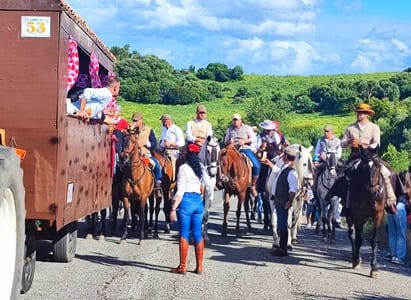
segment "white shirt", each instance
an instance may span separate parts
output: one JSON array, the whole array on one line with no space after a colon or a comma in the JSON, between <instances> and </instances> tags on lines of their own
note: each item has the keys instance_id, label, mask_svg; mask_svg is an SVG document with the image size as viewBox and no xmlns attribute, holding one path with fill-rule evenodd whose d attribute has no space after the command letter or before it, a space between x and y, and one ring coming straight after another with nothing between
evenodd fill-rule
<instances>
[{"instance_id":1,"label":"white shirt","mask_svg":"<svg viewBox=\"0 0 411 300\"><path fill-rule=\"evenodd\" d=\"M192 120L186 123L186 138L188 142L194 142L196 139L197 138L192 135L192 129L190 125L191 121L194 121ZM194 120L195 121L198 128L198 129L202 130L205 123L209 121L203 120L199 121L196 117ZM209 125L210 125L206 133L206 137L214 135L213 134L212 127L210 123Z\"/></svg>"},{"instance_id":2,"label":"white shirt","mask_svg":"<svg viewBox=\"0 0 411 300\"><path fill-rule=\"evenodd\" d=\"M201 193L200 187L203 183L203 185L210 185L211 180L203 166L202 167L203 174L201 180L196 176L192 168L186 163L185 163L178 168L177 183L177 191L175 196L182 196L186 193L191 193L189 192L197 193Z\"/></svg>"},{"instance_id":3,"label":"white shirt","mask_svg":"<svg viewBox=\"0 0 411 300\"><path fill-rule=\"evenodd\" d=\"M297 193L298 185L298 178L295 170L293 169L288 173L287 180L289 184L289 192L292 192ZM283 165L279 171L279 173L278 171L278 167L274 165L272 169L273 171L278 173L274 181L272 188L272 195L275 195L278 180L281 174L291 163L288 163Z\"/></svg>"},{"instance_id":4,"label":"white shirt","mask_svg":"<svg viewBox=\"0 0 411 300\"><path fill-rule=\"evenodd\" d=\"M181 147L185 145L185 143L184 136L182 131L177 125L173 124L168 129L164 126L162 126L162 131L160 139L161 143L160 142L160 147L165 147L164 144L164 140L166 140L171 143L176 143L178 147Z\"/></svg>"}]
</instances>

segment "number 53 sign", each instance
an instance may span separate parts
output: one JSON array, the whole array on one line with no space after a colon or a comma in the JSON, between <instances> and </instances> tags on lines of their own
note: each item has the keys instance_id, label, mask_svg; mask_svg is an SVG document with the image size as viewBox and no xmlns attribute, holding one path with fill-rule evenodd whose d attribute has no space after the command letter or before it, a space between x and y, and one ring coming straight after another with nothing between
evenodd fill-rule
<instances>
[{"instance_id":1,"label":"number 53 sign","mask_svg":"<svg viewBox=\"0 0 411 300\"><path fill-rule=\"evenodd\" d=\"M21 36L24 37L50 37L50 17L46 16L22 16L21 19Z\"/></svg>"}]
</instances>

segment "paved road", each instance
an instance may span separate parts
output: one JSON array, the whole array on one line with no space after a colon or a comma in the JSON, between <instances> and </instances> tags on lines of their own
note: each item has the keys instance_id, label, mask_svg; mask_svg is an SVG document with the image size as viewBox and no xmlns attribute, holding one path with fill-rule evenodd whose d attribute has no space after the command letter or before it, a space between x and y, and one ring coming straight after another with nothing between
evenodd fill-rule
<instances>
[{"instance_id":1,"label":"paved road","mask_svg":"<svg viewBox=\"0 0 411 300\"><path fill-rule=\"evenodd\" d=\"M403 299L411 299L411 268L407 266L397 266L390 263L386 264L379 256L380 272L378 280L369 278L370 249L368 243L363 248L363 267L359 270L352 270L349 263L350 251L345 230L338 230L336 244L328 245L321 242L320 237L314 234L312 230L301 230L298 243L288 257L277 258L270 255L271 235L262 229L262 225L254 223L254 232L237 238L234 233L234 216L235 199L232 204L229 233L227 237L221 237L219 231L222 221L222 204L220 198L213 204L211 217L210 236L213 244L205 250L204 268L202 276L189 271L186 276L169 273L169 269L178 265L178 248L176 227L171 235L161 234L159 239L147 239L139 246L133 234L126 244L118 245L118 236L108 237L106 241L99 241L85 238L85 222L80 227L76 258L70 264L51 262L50 255L51 245L47 242L41 242L33 288L21 299L226 299L368 299L372 298ZM195 270L194 248L190 245L188 261L188 270Z\"/></svg>"}]
</instances>

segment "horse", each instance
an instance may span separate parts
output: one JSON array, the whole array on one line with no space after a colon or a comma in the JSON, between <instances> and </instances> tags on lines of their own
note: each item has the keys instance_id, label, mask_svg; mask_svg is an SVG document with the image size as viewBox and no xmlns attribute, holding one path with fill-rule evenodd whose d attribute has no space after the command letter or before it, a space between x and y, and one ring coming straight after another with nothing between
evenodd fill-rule
<instances>
[{"instance_id":1,"label":"horse","mask_svg":"<svg viewBox=\"0 0 411 300\"><path fill-rule=\"evenodd\" d=\"M360 248L362 244L362 237L363 227L367 220L371 220L374 225L370 241L372 249L372 253L370 277L375 278L378 276L377 260L377 250L376 233L384 218L387 192L381 173L381 163L377 156L377 149L366 148L359 147L359 161L357 167L351 170L348 174L349 178L343 177L337 180L332 188L327 195L327 199L336 194L346 200L345 204L347 213L348 234L352 247L352 253L351 262L354 269L359 268L361 263L360 252Z\"/></svg>"},{"instance_id":2,"label":"horse","mask_svg":"<svg viewBox=\"0 0 411 300\"><path fill-rule=\"evenodd\" d=\"M289 210L288 222L289 236L288 246L291 247L291 244L295 244L297 240L297 231L302 218L302 212L303 202L308 199L310 189L313 183L313 176L314 170L312 162L312 155L311 157L312 145L308 148L298 144L294 144L288 147L290 147L296 150L297 154L294 161L294 167L296 171L298 179L298 186L297 193L293 201L292 206ZM269 198L271 200L272 187L279 170L283 165L282 154L276 157L276 167L277 172L273 171L270 174L267 179L266 190L269 194ZM277 219L274 201L270 200L271 216L271 224L273 232L273 247L279 246L279 239L277 231Z\"/></svg>"},{"instance_id":3,"label":"horse","mask_svg":"<svg viewBox=\"0 0 411 300\"><path fill-rule=\"evenodd\" d=\"M222 230L221 232L224 237L227 233L228 221L229 202L231 195L236 195L238 198L237 210L236 215L237 216L236 231L237 236L240 236L240 224L241 206L244 204L247 226L249 231L252 230L249 213L249 200L251 192L250 189L250 179L249 168L242 155L233 145L229 145L221 150L219 159L220 163L219 171L221 179L224 185L224 218Z\"/></svg>"},{"instance_id":4,"label":"horse","mask_svg":"<svg viewBox=\"0 0 411 300\"><path fill-rule=\"evenodd\" d=\"M130 203L132 206L132 214L134 218L134 211L137 210L139 217L139 228L140 232L139 245L144 237L145 214L144 211L148 197L153 193L154 187L154 177L148 166L144 161L142 156L140 156L138 144L139 134L139 130L133 129L128 131L128 133L124 138L124 146L122 156L124 168L123 172L122 189L124 207L123 232L119 243L126 240L128 224Z\"/></svg>"},{"instance_id":5,"label":"horse","mask_svg":"<svg viewBox=\"0 0 411 300\"><path fill-rule=\"evenodd\" d=\"M335 225L336 215L338 208L340 198L336 196L331 197L327 202L326 197L330 189L331 189L338 177L337 167L338 161L335 152L331 152L327 154L327 159L325 163L325 167L321 173L317 175L317 187L316 187L318 199L320 200L320 207L321 209L319 218L323 225L322 234L323 240L329 240L333 241L335 238ZM326 212L327 205L329 205L328 211Z\"/></svg>"},{"instance_id":6,"label":"horse","mask_svg":"<svg viewBox=\"0 0 411 300\"><path fill-rule=\"evenodd\" d=\"M158 217L161 209L160 206L162 200L164 200L163 205L164 203L163 209L165 216L165 233L170 233L170 216L171 204L172 192L176 186L176 182L173 178L173 169L171 161L164 155L155 149L150 153L156 158L160 165L162 173L162 181L161 185L162 193L162 197L158 198L154 197L154 193L151 194L149 198L149 209L146 205L145 213L146 213L146 223L149 233L153 227L153 233L154 238L158 238ZM153 217L155 211L154 228L153 225ZM147 214L149 211L149 222L148 222Z\"/></svg>"},{"instance_id":7,"label":"horse","mask_svg":"<svg viewBox=\"0 0 411 300\"><path fill-rule=\"evenodd\" d=\"M204 212L202 224L203 237L206 244L211 244L208 234L207 226L209 217L209 213L212 203L214 199L214 190L219 166L219 162L218 160L220 151L219 138L212 136L208 136L205 141L203 145L199 154L200 161L205 167L210 178L210 185L206 185L204 188Z\"/></svg>"}]
</instances>

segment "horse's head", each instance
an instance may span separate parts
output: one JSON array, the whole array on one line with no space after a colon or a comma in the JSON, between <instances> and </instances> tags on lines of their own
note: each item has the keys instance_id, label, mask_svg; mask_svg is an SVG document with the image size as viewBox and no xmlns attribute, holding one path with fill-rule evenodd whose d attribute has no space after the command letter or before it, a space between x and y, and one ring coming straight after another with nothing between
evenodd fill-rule
<instances>
[{"instance_id":1,"label":"horse's head","mask_svg":"<svg viewBox=\"0 0 411 300\"><path fill-rule=\"evenodd\" d=\"M209 176L214 177L217 175L218 165L218 158L220 150L219 141L220 140L216 137L212 136L208 136L204 143L202 147L199 155L200 159L204 166L206 166L207 170L208 170Z\"/></svg>"},{"instance_id":2,"label":"horse's head","mask_svg":"<svg viewBox=\"0 0 411 300\"><path fill-rule=\"evenodd\" d=\"M327 152L327 157L326 166L328 170L330 176L333 178L337 177L337 169L336 171L337 164L337 160L336 153L334 152L329 152L328 154Z\"/></svg>"},{"instance_id":3,"label":"horse's head","mask_svg":"<svg viewBox=\"0 0 411 300\"><path fill-rule=\"evenodd\" d=\"M123 148L122 146L123 151L121 155L124 164L128 164L130 161L130 157L136 153L138 153L138 148L139 130L137 129L128 129L127 132L124 137L123 142Z\"/></svg>"},{"instance_id":4,"label":"horse's head","mask_svg":"<svg viewBox=\"0 0 411 300\"><path fill-rule=\"evenodd\" d=\"M305 146L300 145L293 145L290 147L295 147L297 146L297 155L294 163L300 184L309 185L311 186L313 183L313 178L314 170L312 160L311 152L313 147L311 146L308 148L303 147Z\"/></svg>"}]
</instances>

